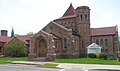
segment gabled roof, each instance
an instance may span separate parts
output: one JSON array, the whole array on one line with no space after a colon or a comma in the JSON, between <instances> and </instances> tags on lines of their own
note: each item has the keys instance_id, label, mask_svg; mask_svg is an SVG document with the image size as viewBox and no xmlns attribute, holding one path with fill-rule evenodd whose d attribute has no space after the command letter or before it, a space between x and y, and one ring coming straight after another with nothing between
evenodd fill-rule
<instances>
[{"instance_id":1,"label":"gabled roof","mask_svg":"<svg viewBox=\"0 0 120 71\"><path fill-rule=\"evenodd\" d=\"M10 42L12 39L16 38L23 42L23 43L28 44L30 43L26 40L30 40L30 37L34 35L32 34L28 34L30 35L18 35L11 38L6 42Z\"/></svg>"},{"instance_id":2,"label":"gabled roof","mask_svg":"<svg viewBox=\"0 0 120 71\"><path fill-rule=\"evenodd\" d=\"M69 7L63 15L63 16L59 18L54 20L54 21L64 19L72 18L76 17L76 11L72 5L72 2Z\"/></svg>"},{"instance_id":3,"label":"gabled roof","mask_svg":"<svg viewBox=\"0 0 120 71\"><path fill-rule=\"evenodd\" d=\"M30 44L26 41L29 40L30 40L31 36L33 36L33 34L30 34L26 35L18 35L15 37L19 39L26 44Z\"/></svg>"},{"instance_id":4,"label":"gabled roof","mask_svg":"<svg viewBox=\"0 0 120 71\"><path fill-rule=\"evenodd\" d=\"M11 37L4 36L0 36L0 42L7 42L10 38Z\"/></svg>"},{"instance_id":5,"label":"gabled roof","mask_svg":"<svg viewBox=\"0 0 120 71\"><path fill-rule=\"evenodd\" d=\"M26 35L17 35L16 37L26 40L30 40L30 37L34 35L33 34L30 34Z\"/></svg>"},{"instance_id":6,"label":"gabled roof","mask_svg":"<svg viewBox=\"0 0 120 71\"><path fill-rule=\"evenodd\" d=\"M19 38L15 36L13 37L12 37L6 42L8 43L12 41L13 39L17 39L21 41L23 43L28 44L28 42L26 41L24 41Z\"/></svg>"},{"instance_id":7,"label":"gabled roof","mask_svg":"<svg viewBox=\"0 0 120 71\"><path fill-rule=\"evenodd\" d=\"M112 35L116 34L117 28L116 26L111 26L113 27L109 27L97 28L91 28L91 36L104 35Z\"/></svg>"},{"instance_id":8,"label":"gabled roof","mask_svg":"<svg viewBox=\"0 0 120 71\"><path fill-rule=\"evenodd\" d=\"M68 16L64 16L58 19L67 19L65 18L69 19L67 18L73 18L77 16L75 15L72 15Z\"/></svg>"},{"instance_id":9,"label":"gabled roof","mask_svg":"<svg viewBox=\"0 0 120 71\"><path fill-rule=\"evenodd\" d=\"M90 44L87 48L101 48L99 49L103 48L95 43Z\"/></svg>"},{"instance_id":10,"label":"gabled roof","mask_svg":"<svg viewBox=\"0 0 120 71\"><path fill-rule=\"evenodd\" d=\"M62 17L73 15L76 15L76 12L73 6L72 7L72 2L69 7L66 11Z\"/></svg>"}]
</instances>

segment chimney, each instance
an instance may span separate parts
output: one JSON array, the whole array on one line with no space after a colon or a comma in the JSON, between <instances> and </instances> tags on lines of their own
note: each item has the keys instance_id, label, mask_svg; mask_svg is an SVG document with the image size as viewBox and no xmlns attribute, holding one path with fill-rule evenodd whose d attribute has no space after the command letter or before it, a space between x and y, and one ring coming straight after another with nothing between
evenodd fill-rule
<instances>
[{"instance_id":1,"label":"chimney","mask_svg":"<svg viewBox=\"0 0 120 71\"><path fill-rule=\"evenodd\" d=\"M8 32L7 30L1 30L1 36L7 36Z\"/></svg>"}]
</instances>

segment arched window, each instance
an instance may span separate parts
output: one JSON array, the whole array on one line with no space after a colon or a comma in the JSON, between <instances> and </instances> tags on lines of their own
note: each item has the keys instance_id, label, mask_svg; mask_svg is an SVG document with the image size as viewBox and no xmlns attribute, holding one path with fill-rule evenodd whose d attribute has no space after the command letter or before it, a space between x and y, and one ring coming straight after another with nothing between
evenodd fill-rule
<instances>
[{"instance_id":1,"label":"arched window","mask_svg":"<svg viewBox=\"0 0 120 71\"><path fill-rule=\"evenodd\" d=\"M83 21L83 16L81 14L80 19L82 23Z\"/></svg>"},{"instance_id":2,"label":"arched window","mask_svg":"<svg viewBox=\"0 0 120 71\"><path fill-rule=\"evenodd\" d=\"M100 45L103 46L103 39L100 39Z\"/></svg>"},{"instance_id":3,"label":"arched window","mask_svg":"<svg viewBox=\"0 0 120 71\"><path fill-rule=\"evenodd\" d=\"M108 48L108 41L109 40L105 39L105 47Z\"/></svg>"},{"instance_id":4,"label":"arched window","mask_svg":"<svg viewBox=\"0 0 120 71\"><path fill-rule=\"evenodd\" d=\"M64 37L64 48L67 48L67 38Z\"/></svg>"},{"instance_id":5,"label":"arched window","mask_svg":"<svg viewBox=\"0 0 120 71\"><path fill-rule=\"evenodd\" d=\"M96 39L96 44L100 45L99 44L99 40L97 39Z\"/></svg>"}]
</instances>

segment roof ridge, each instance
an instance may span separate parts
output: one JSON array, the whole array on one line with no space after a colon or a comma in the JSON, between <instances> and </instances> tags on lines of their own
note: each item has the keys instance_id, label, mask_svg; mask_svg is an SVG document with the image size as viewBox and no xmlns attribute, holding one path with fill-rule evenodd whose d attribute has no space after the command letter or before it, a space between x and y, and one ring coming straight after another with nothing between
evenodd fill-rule
<instances>
[{"instance_id":1,"label":"roof ridge","mask_svg":"<svg viewBox=\"0 0 120 71\"><path fill-rule=\"evenodd\" d=\"M61 25L60 25L57 23L53 21L51 22L58 26L68 31L71 31L71 29L69 29Z\"/></svg>"},{"instance_id":2,"label":"roof ridge","mask_svg":"<svg viewBox=\"0 0 120 71\"><path fill-rule=\"evenodd\" d=\"M99 29L108 28L112 28L117 26L108 26L106 27L102 27L90 28L91 29Z\"/></svg>"}]
</instances>

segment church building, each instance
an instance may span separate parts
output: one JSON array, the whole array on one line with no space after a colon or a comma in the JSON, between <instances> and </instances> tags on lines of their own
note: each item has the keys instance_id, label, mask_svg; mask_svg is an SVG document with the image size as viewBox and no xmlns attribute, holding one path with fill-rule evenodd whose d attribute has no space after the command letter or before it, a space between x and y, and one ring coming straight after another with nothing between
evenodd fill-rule
<instances>
[{"instance_id":1,"label":"church building","mask_svg":"<svg viewBox=\"0 0 120 71\"><path fill-rule=\"evenodd\" d=\"M90 8L87 6L83 6L77 7L75 10L74 8L71 3L69 7L66 11L63 15L63 16L50 22L41 30L33 36L31 38L29 50L29 57L32 58L46 57L48 60L52 60L56 58L71 58L80 57L80 55L88 53L87 52L87 46L94 42L95 43L99 45L105 47L103 46L107 47L103 49L103 51L107 51L111 50L111 52L117 53L118 49L118 31L116 26L112 27L98 28L90 28ZM111 43L108 42L110 42L111 40ZM105 43L104 41L105 39ZM109 31L110 30L112 31ZM110 38L110 41L109 40ZM108 48L110 49L107 49Z\"/></svg>"}]
</instances>

